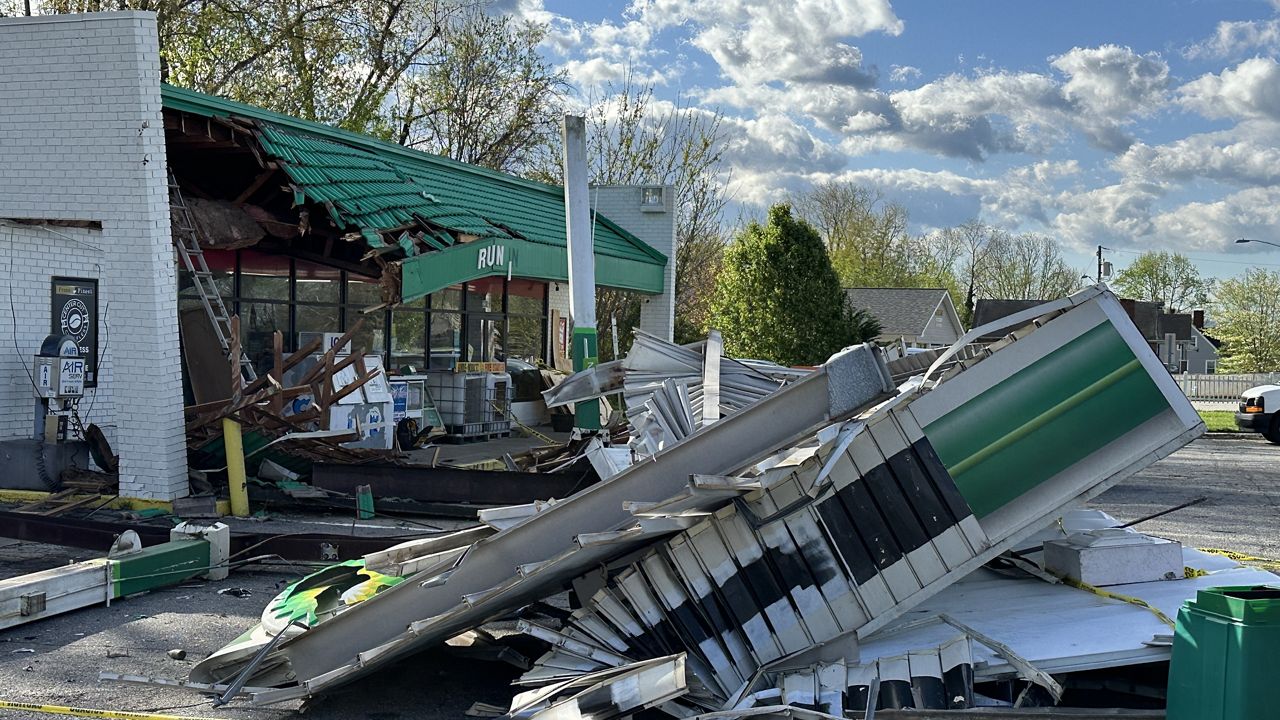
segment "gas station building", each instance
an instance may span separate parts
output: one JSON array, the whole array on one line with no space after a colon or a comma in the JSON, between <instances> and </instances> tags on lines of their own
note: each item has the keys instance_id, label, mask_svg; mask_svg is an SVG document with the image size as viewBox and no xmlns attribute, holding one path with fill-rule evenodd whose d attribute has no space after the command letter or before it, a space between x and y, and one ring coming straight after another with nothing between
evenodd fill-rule
<instances>
[{"instance_id":1,"label":"gas station building","mask_svg":"<svg viewBox=\"0 0 1280 720\"><path fill-rule=\"evenodd\" d=\"M463 366L518 360L553 362L564 350L570 330L564 191L560 188L472 166L363 135L162 84L154 13L129 12L0 19L0 278L13 312L0 313L0 338L13 346L0 355L0 476L31 475L48 484L49 474L78 455L73 445L50 448L38 432L42 413L29 376L46 335L73 335L89 367L83 397L71 402L84 425L98 424L119 456L121 496L165 500L188 494L183 406L229 390L230 374L226 360L208 351L211 329L195 280L176 257L169 205L178 194L201 228L203 256L228 313L239 315L241 347L260 374L270 365L276 330L290 353L313 334L347 332L364 320L352 344L382 358L387 369L447 373ZM643 294L640 329L669 340L673 327L674 219L671 187L592 187L596 284Z\"/></svg>"}]
</instances>

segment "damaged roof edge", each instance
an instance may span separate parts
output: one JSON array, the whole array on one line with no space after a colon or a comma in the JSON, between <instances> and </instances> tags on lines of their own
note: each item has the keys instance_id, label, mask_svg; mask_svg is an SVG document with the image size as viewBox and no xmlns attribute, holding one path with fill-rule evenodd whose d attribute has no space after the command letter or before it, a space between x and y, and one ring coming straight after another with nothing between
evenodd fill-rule
<instances>
[{"instance_id":1,"label":"damaged roof edge","mask_svg":"<svg viewBox=\"0 0 1280 720\"><path fill-rule=\"evenodd\" d=\"M562 187L527 179L427 152L409 148L368 135L271 111L263 108L162 83L161 90L163 108L206 117L241 117L270 124L379 155L391 155L414 162L428 163L451 172L465 173L485 181L500 183L522 190L537 192L554 197L563 202ZM669 260L664 254L602 215L596 215L599 226L616 234L654 264L665 265ZM376 228L383 232L391 228Z\"/></svg>"}]
</instances>

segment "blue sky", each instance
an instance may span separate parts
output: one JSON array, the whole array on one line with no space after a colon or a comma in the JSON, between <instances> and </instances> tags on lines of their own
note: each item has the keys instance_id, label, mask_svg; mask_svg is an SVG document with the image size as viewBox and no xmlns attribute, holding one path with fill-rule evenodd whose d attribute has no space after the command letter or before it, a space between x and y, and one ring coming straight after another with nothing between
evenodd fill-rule
<instances>
[{"instance_id":1,"label":"blue sky","mask_svg":"<svg viewBox=\"0 0 1280 720\"><path fill-rule=\"evenodd\" d=\"M1074 265L1092 270L1094 245L1105 245L1118 268L1146 249L1173 249L1190 255L1211 276L1233 276L1251 264L1280 267L1280 249L1232 243L1237 236L1280 240L1280 0L1131 0L1100 2L821 0L507 0L499 4L551 28L543 52L567 69L584 97L628 68L653 82L658 99L685 98L698 111L722 111L736 205L751 213L815 182L839 180L861 183L908 207L914 231L925 232L976 217L1010 230L1040 232L1058 239Z\"/></svg>"}]
</instances>

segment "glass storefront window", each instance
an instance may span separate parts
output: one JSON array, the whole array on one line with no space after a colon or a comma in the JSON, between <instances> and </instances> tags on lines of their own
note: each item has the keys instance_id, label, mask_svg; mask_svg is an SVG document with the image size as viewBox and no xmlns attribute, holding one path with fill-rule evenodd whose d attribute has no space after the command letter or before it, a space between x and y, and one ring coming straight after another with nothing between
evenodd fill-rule
<instances>
[{"instance_id":1,"label":"glass storefront window","mask_svg":"<svg viewBox=\"0 0 1280 720\"><path fill-rule=\"evenodd\" d=\"M245 250L240 252L241 297L263 300L289 301L289 292L290 258L283 256L269 255L254 251Z\"/></svg>"},{"instance_id":2,"label":"glass storefront window","mask_svg":"<svg viewBox=\"0 0 1280 720\"><path fill-rule=\"evenodd\" d=\"M461 357L461 315L457 313L433 311L431 315L430 360L429 365L430 369L451 369Z\"/></svg>"},{"instance_id":3,"label":"glass storefront window","mask_svg":"<svg viewBox=\"0 0 1280 720\"><path fill-rule=\"evenodd\" d=\"M426 316L423 310L426 303L421 299L412 303L403 304L391 313L391 367L396 368L407 365L419 368L424 366L425 358Z\"/></svg>"},{"instance_id":4,"label":"glass storefront window","mask_svg":"<svg viewBox=\"0 0 1280 720\"><path fill-rule=\"evenodd\" d=\"M462 291L461 286L451 286L435 293L431 294L431 308L434 310L461 310L461 303Z\"/></svg>"},{"instance_id":5,"label":"glass storefront window","mask_svg":"<svg viewBox=\"0 0 1280 720\"><path fill-rule=\"evenodd\" d=\"M465 318L467 327L464 352L464 359L469 362L487 362L504 361L506 357L504 346L504 320L502 316L483 315L468 313Z\"/></svg>"},{"instance_id":6,"label":"glass storefront window","mask_svg":"<svg viewBox=\"0 0 1280 720\"><path fill-rule=\"evenodd\" d=\"M442 289L428 297L390 309L383 307L382 286L378 279L303 260L248 249L236 251L206 251L206 258L230 313L240 313L243 346L260 373L269 370L272 360L272 334L278 330L285 337L284 352L297 348L299 333L332 333L348 331L363 319L363 326L354 336L355 345L375 354L387 354L388 368L451 369L459 362L501 362L510 358L535 362L545 358L547 283L494 276ZM202 309L189 273L180 273L179 306L187 313Z\"/></svg>"},{"instance_id":7,"label":"glass storefront window","mask_svg":"<svg viewBox=\"0 0 1280 720\"><path fill-rule=\"evenodd\" d=\"M508 332L506 337L508 357L521 359L531 362L535 362L543 357L543 341L545 325L544 317L529 315L511 315L508 319Z\"/></svg>"},{"instance_id":8,"label":"glass storefront window","mask_svg":"<svg viewBox=\"0 0 1280 720\"><path fill-rule=\"evenodd\" d=\"M385 315L385 311L379 311L367 316L362 315L356 311L348 309L347 316L347 330L353 328L359 318L364 317L365 321L362 327L353 336L353 348L364 348L367 354L385 355Z\"/></svg>"},{"instance_id":9,"label":"glass storefront window","mask_svg":"<svg viewBox=\"0 0 1280 720\"><path fill-rule=\"evenodd\" d=\"M536 315L540 316L544 314L546 293L547 287L545 283L530 280L512 279L508 284L507 294L508 306L508 312L513 315Z\"/></svg>"},{"instance_id":10,"label":"glass storefront window","mask_svg":"<svg viewBox=\"0 0 1280 720\"><path fill-rule=\"evenodd\" d=\"M339 331L338 306L320 306L298 305L295 312L295 333L300 334L306 332L331 333Z\"/></svg>"},{"instance_id":11,"label":"glass storefront window","mask_svg":"<svg viewBox=\"0 0 1280 720\"><path fill-rule=\"evenodd\" d=\"M383 304L381 285L376 279L350 274L347 280L347 305L360 308Z\"/></svg>"},{"instance_id":12,"label":"glass storefront window","mask_svg":"<svg viewBox=\"0 0 1280 720\"><path fill-rule=\"evenodd\" d=\"M242 346L259 374L267 373L273 365L273 333L278 330L287 338L289 328L288 305L284 304L242 301L240 305L241 331Z\"/></svg>"},{"instance_id":13,"label":"glass storefront window","mask_svg":"<svg viewBox=\"0 0 1280 720\"><path fill-rule=\"evenodd\" d=\"M499 276L479 279L466 284L466 304L464 309L469 313L476 312L503 312L503 290L505 278Z\"/></svg>"},{"instance_id":14,"label":"glass storefront window","mask_svg":"<svg viewBox=\"0 0 1280 720\"><path fill-rule=\"evenodd\" d=\"M295 298L298 303L306 303L337 304L339 300L341 272L336 269L304 261L295 261Z\"/></svg>"}]
</instances>

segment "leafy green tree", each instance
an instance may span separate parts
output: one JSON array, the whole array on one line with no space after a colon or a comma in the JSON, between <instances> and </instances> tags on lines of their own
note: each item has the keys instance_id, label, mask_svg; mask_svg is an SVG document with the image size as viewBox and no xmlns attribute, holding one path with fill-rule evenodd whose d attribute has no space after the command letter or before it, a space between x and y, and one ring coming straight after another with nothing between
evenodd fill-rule
<instances>
[{"instance_id":1,"label":"leafy green tree","mask_svg":"<svg viewBox=\"0 0 1280 720\"><path fill-rule=\"evenodd\" d=\"M1217 322L1212 333L1223 341L1223 356L1219 365L1220 372L1250 373L1280 371L1280 271L1268 271L1258 268L1249 268L1242 276L1223 281L1215 292L1214 305Z\"/></svg>"},{"instance_id":2,"label":"leafy green tree","mask_svg":"<svg viewBox=\"0 0 1280 720\"><path fill-rule=\"evenodd\" d=\"M791 196L790 201L797 215L815 228L825 242L832 264L845 287L913 287L944 288L951 292L954 301L959 308L963 297L954 267L959 240L957 235L938 233L923 238L908 232L908 211L901 204L884 202L882 195L870 189L847 182L825 182Z\"/></svg>"},{"instance_id":3,"label":"leafy green tree","mask_svg":"<svg viewBox=\"0 0 1280 720\"><path fill-rule=\"evenodd\" d=\"M1150 251L1142 254L1132 263L1118 274L1115 285L1122 295L1131 299L1163 303L1168 312L1180 313L1205 305L1212 288L1212 281L1202 278L1199 271L1189 258L1181 254L1164 251Z\"/></svg>"},{"instance_id":4,"label":"leafy green tree","mask_svg":"<svg viewBox=\"0 0 1280 720\"><path fill-rule=\"evenodd\" d=\"M841 348L870 339L880 331L877 323L855 313L848 301L818 232L806 222L794 218L788 204L771 207L766 225L751 222L726 250L711 305L710 326L722 331L727 351L732 356L772 360L788 365L819 364Z\"/></svg>"}]
</instances>

